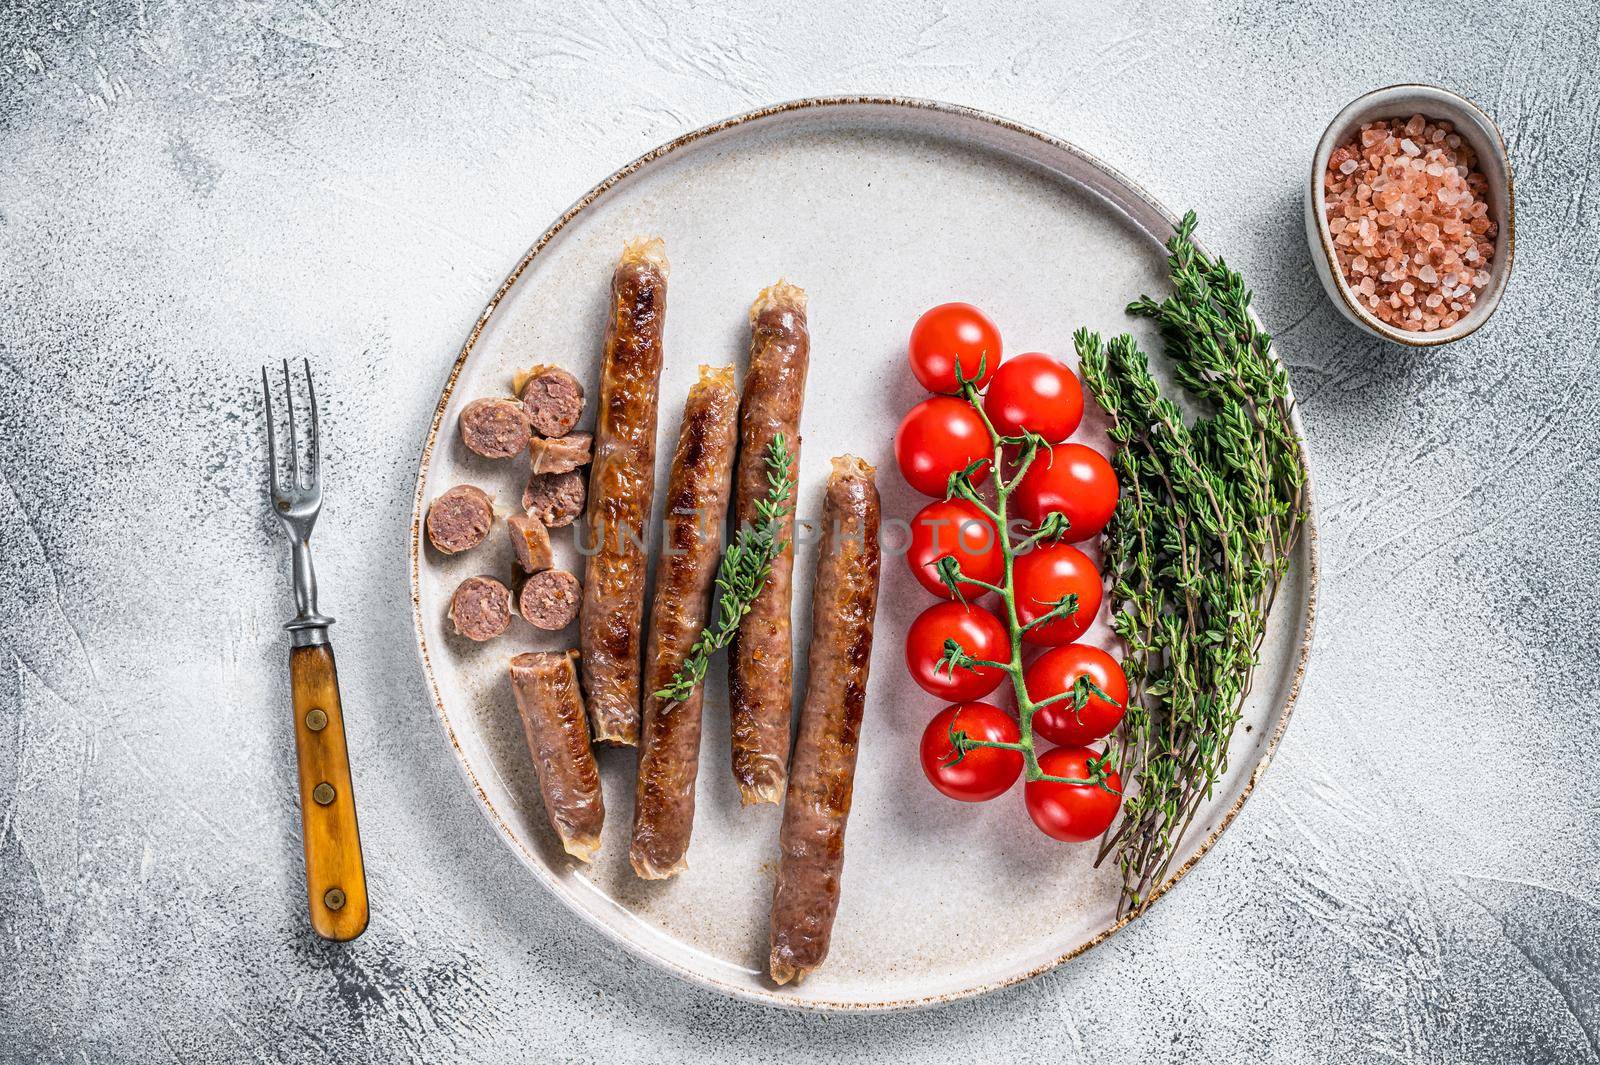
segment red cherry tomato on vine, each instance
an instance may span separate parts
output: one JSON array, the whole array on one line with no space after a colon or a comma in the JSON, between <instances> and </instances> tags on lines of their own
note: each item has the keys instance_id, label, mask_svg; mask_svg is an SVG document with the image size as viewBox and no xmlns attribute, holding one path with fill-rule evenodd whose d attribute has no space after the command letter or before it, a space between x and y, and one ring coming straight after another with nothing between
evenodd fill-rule
<instances>
[{"instance_id":1,"label":"red cherry tomato on vine","mask_svg":"<svg viewBox=\"0 0 1600 1065\"><path fill-rule=\"evenodd\" d=\"M906 557L916 579L931 593L950 599L952 594L939 577L935 564L943 557L955 557L963 575L997 586L1003 577L1004 561L998 531L993 521L967 499L937 500L924 507L912 521L911 538ZM975 584L961 582L962 596L970 598L985 595L986 590Z\"/></svg>"},{"instance_id":2,"label":"red cherry tomato on vine","mask_svg":"<svg viewBox=\"0 0 1600 1065\"><path fill-rule=\"evenodd\" d=\"M978 308L966 303L952 302L933 307L921 316L912 329L908 351L909 364L915 377L929 391L944 394L957 394L960 390L956 372L956 367L981 390L989 381L1002 362L1001 336L994 322Z\"/></svg>"},{"instance_id":3,"label":"red cherry tomato on vine","mask_svg":"<svg viewBox=\"0 0 1600 1065\"><path fill-rule=\"evenodd\" d=\"M950 798L968 802L981 802L995 798L1010 789L1023 771L1024 761L1021 752L997 748L977 748L968 750L958 758L951 737L952 729L978 740L1015 743L1020 741L1018 726L1006 712L988 703L966 702L947 707L932 719L924 732L920 747L920 759L924 773L936 789Z\"/></svg>"},{"instance_id":4,"label":"red cherry tomato on vine","mask_svg":"<svg viewBox=\"0 0 1600 1065\"><path fill-rule=\"evenodd\" d=\"M984 409L997 431L1004 436L1020 435L1024 429L1037 433L1051 443L1063 441L1077 429L1081 421L1084 407L1081 383L1071 368L1044 353L1032 352L1016 356L999 367L989 385L984 401Z\"/></svg>"},{"instance_id":5,"label":"red cherry tomato on vine","mask_svg":"<svg viewBox=\"0 0 1600 1065\"><path fill-rule=\"evenodd\" d=\"M992 456L991 443L980 415L965 400L949 396L935 396L913 407L901 422L895 438L896 459L902 475L912 488L926 495L943 498L946 494L950 474L965 468L975 460ZM981 483L983 473L974 474L974 483Z\"/></svg>"},{"instance_id":6,"label":"red cherry tomato on vine","mask_svg":"<svg viewBox=\"0 0 1600 1065\"><path fill-rule=\"evenodd\" d=\"M1036 645L1058 645L1072 643L1087 630L1100 608L1103 593L1101 576L1091 560L1080 550L1065 542L1038 546L1017 556L1012 567L1018 620L1025 625L1046 614L1068 594L1077 594L1077 611L1024 631L1023 640Z\"/></svg>"},{"instance_id":7,"label":"red cherry tomato on vine","mask_svg":"<svg viewBox=\"0 0 1600 1065\"><path fill-rule=\"evenodd\" d=\"M1067 698L1036 710L1032 723L1035 734L1054 744L1071 746L1083 745L1106 736L1115 729L1124 716L1128 693L1126 677L1119 663L1102 649L1083 644L1072 644L1053 648L1036 659L1025 671L1025 682L1029 696L1035 704L1067 693ZM1080 677L1086 677L1115 701L1110 703L1089 691L1083 709L1075 711L1070 693Z\"/></svg>"},{"instance_id":8,"label":"red cherry tomato on vine","mask_svg":"<svg viewBox=\"0 0 1600 1065\"><path fill-rule=\"evenodd\" d=\"M1083 842L1097 838L1108 828L1120 808L1122 785L1118 773L1107 770L1105 782L1110 791L1093 784L1065 784L1043 780L1029 781L1025 786L1025 801L1030 816L1038 828L1048 836L1066 842ZM1097 752L1085 747L1054 747L1038 757L1039 767L1045 775L1081 779L1091 779L1088 759L1098 757Z\"/></svg>"},{"instance_id":9,"label":"red cherry tomato on vine","mask_svg":"<svg viewBox=\"0 0 1600 1065\"><path fill-rule=\"evenodd\" d=\"M950 601L934 604L917 617L908 630L906 645L906 665L913 679L926 691L949 701L968 701L982 698L994 691L1005 677L1005 672L993 668L944 670L938 663L944 655L946 639L954 639L968 655L976 659L1005 662L1010 660L1009 636L1005 627L993 613L979 606Z\"/></svg>"},{"instance_id":10,"label":"red cherry tomato on vine","mask_svg":"<svg viewBox=\"0 0 1600 1065\"><path fill-rule=\"evenodd\" d=\"M1081 542L1099 534L1113 515L1118 501L1119 484L1112 466L1098 451L1080 444L1066 443L1037 453L1013 496L1017 514L1032 525L1038 525L1049 512L1060 511L1071 525L1063 539L1069 542Z\"/></svg>"}]
</instances>

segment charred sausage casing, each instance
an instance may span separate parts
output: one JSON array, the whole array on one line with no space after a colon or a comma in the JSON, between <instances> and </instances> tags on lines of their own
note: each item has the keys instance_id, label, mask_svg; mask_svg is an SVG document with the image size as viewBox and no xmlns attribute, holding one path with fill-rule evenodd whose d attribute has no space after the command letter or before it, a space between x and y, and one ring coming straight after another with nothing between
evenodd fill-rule
<instances>
[{"instance_id":1,"label":"charred sausage casing","mask_svg":"<svg viewBox=\"0 0 1600 1065\"><path fill-rule=\"evenodd\" d=\"M630 859L636 874L645 879L664 879L682 870L692 830L701 735L702 686L697 685L685 700L675 703L653 694L670 684L705 626L722 547L722 531L730 496L737 431L739 399L731 366L717 369L701 366L699 382L690 390L669 479L664 511L664 539L657 570L645 664L644 708Z\"/></svg>"},{"instance_id":2,"label":"charred sausage casing","mask_svg":"<svg viewBox=\"0 0 1600 1065\"><path fill-rule=\"evenodd\" d=\"M535 767L546 812L567 853L588 863L600 846L604 815L603 795L580 692L573 652L524 652L510 660L510 679Z\"/></svg>"},{"instance_id":3,"label":"charred sausage casing","mask_svg":"<svg viewBox=\"0 0 1600 1065\"><path fill-rule=\"evenodd\" d=\"M733 772L745 803L778 803L782 796L789 751L792 698L792 627L793 507L786 514L778 535L785 547L772 563L769 578L739 628L729 652L729 689ZM797 286L781 281L762 291L750 309L751 347L741 411L740 457L736 483L735 528L758 521L757 504L768 492L767 446L775 435L782 433L798 467L800 445L799 427L809 360L806 293Z\"/></svg>"},{"instance_id":4,"label":"charred sausage casing","mask_svg":"<svg viewBox=\"0 0 1600 1065\"><path fill-rule=\"evenodd\" d=\"M824 528L813 596L813 631L809 655L809 676L786 793L780 837L780 858L772 910L770 974L778 984L801 980L826 959L839 898L845 839L869 670L879 583L879 499L871 466L856 457L834 458L823 511Z\"/></svg>"},{"instance_id":5,"label":"charred sausage casing","mask_svg":"<svg viewBox=\"0 0 1600 1065\"><path fill-rule=\"evenodd\" d=\"M613 274L610 315L606 329L588 494L586 564L580 626L583 679L596 741L632 746L637 743L639 727L640 664L647 558L642 547L650 519L655 475L655 443L668 267L661 239L629 241Z\"/></svg>"}]
</instances>

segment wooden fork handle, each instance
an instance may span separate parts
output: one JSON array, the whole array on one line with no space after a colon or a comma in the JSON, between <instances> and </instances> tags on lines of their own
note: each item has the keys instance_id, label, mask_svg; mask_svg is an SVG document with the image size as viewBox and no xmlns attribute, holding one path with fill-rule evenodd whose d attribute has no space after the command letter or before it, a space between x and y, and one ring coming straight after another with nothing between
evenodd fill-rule
<instances>
[{"instance_id":1,"label":"wooden fork handle","mask_svg":"<svg viewBox=\"0 0 1600 1065\"><path fill-rule=\"evenodd\" d=\"M369 908L353 790L335 663L331 646L324 644L290 648L290 669L309 907L312 927L318 935L330 940L347 941L359 936L368 925Z\"/></svg>"}]
</instances>

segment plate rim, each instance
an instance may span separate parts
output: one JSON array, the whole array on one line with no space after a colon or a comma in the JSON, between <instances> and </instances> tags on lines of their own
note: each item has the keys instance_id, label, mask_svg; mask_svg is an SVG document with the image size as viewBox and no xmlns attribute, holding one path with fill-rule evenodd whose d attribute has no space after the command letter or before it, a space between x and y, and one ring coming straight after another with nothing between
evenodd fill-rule
<instances>
[{"instance_id":1,"label":"plate rim","mask_svg":"<svg viewBox=\"0 0 1600 1065\"><path fill-rule=\"evenodd\" d=\"M1179 883L1230 827L1272 761L1302 691L1313 641L1320 576L1320 549L1311 466L1298 402L1289 384L1290 418L1305 484L1306 616L1294 656L1294 671L1276 728L1236 799L1191 856L1151 892L1146 906L1137 913L1125 914L1095 936L1047 962L1022 972L957 990L903 999L870 999L857 1002L797 999L773 988L737 985L686 967L628 937L580 907L572 905L555 877L519 840L487 794L464 753L445 707L431 661L421 610L422 531L426 511L424 489L446 409L468 358L501 302L538 255L574 219L620 183L654 161L710 136L785 114L829 108L864 107L932 112L1020 134L1093 167L1175 227L1179 219L1140 185L1098 157L1065 140L990 112L934 99L886 95L836 95L797 98L737 114L684 133L631 160L588 190L542 232L498 287L474 323L447 376L427 432L417 471L408 555L408 573L416 648L437 718L451 746L457 767L476 795L478 810L517 857L567 910L627 952L688 983L741 1000L793 1010L847 1013L871 1013L924 1008L970 999L1033 979L1097 947L1145 912ZM1285 366L1274 345L1273 358Z\"/></svg>"}]
</instances>

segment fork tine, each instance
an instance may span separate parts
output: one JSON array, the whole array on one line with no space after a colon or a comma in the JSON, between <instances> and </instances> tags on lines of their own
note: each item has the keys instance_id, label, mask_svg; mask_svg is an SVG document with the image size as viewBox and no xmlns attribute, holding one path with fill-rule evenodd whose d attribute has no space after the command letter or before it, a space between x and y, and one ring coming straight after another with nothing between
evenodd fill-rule
<instances>
[{"instance_id":1,"label":"fork tine","mask_svg":"<svg viewBox=\"0 0 1600 1065\"><path fill-rule=\"evenodd\" d=\"M310 408L309 454L309 487L319 488L322 469L320 447L319 420L319 412L310 364L308 358L303 360Z\"/></svg>"},{"instance_id":2,"label":"fork tine","mask_svg":"<svg viewBox=\"0 0 1600 1065\"><path fill-rule=\"evenodd\" d=\"M262 366L262 378L269 453L269 463L267 473L269 492L275 498L279 493L277 477L278 463L276 448L275 419L267 368Z\"/></svg>"},{"instance_id":3,"label":"fork tine","mask_svg":"<svg viewBox=\"0 0 1600 1065\"><path fill-rule=\"evenodd\" d=\"M291 488L301 488L299 450L299 439L296 426L294 392L286 357L282 364L285 389L285 402L288 409L288 469Z\"/></svg>"}]
</instances>

